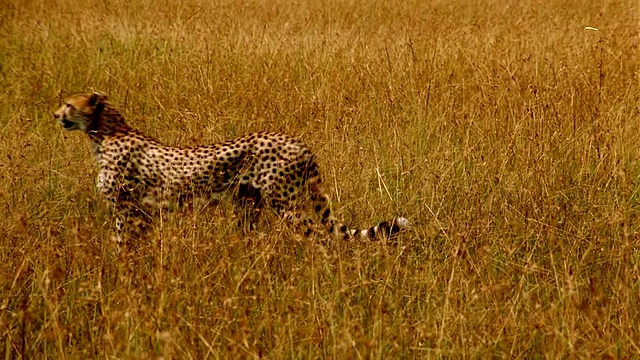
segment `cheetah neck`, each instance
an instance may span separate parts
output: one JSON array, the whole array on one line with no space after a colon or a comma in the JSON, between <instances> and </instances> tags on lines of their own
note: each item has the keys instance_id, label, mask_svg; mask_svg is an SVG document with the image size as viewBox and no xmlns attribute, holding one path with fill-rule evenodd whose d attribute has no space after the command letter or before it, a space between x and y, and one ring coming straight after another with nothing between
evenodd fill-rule
<instances>
[{"instance_id":1,"label":"cheetah neck","mask_svg":"<svg viewBox=\"0 0 640 360\"><path fill-rule=\"evenodd\" d=\"M131 129L126 123L124 116L116 109L107 104L99 113L94 113L95 120L92 123L87 130L88 134L93 137L107 137L112 136L118 133L127 132L131 130Z\"/></svg>"},{"instance_id":2,"label":"cheetah neck","mask_svg":"<svg viewBox=\"0 0 640 360\"><path fill-rule=\"evenodd\" d=\"M87 129L87 133L91 139L94 153L99 153L103 141L108 138L130 133L133 129L126 124L125 120L118 110L107 105L97 116L97 119L93 122L93 126Z\"/></svg>"}]
</instances>

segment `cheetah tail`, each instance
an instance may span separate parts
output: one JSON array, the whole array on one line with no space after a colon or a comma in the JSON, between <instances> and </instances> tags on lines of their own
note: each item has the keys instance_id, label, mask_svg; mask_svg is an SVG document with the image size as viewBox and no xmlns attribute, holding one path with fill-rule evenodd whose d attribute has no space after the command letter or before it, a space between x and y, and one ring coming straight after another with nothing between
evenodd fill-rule
<instances>
[{"instance_id":1,"label":"cheetah tail","mask_svg":"<svg viewBox=\"0 0 640 360\"><path fill-rule=\"evenodd\" d=\"M358 229L350 228L336 219L332 214L328 204L328 200L326 194L321 201L322 205L314 207L316 211L321 217L321 221L331 235L338 239L351 240L351 239L360 240L366 240L387 239L392 237L401 231L410 229L410 222L404 217L396 217L390 220L381 222L367 229Z\"/></svg>"},{"instance_id":2,"label":"cheetah tail","mask_svg":"<svg viewBox=\"0 0 640 360\"><path fill-rule=\"evenodd\" d=\"M372 240L392 237L401 231L411 229L408 219L401 217L396 217L388 221L384 221L367 229L358 229L350 228L336 219L333 215L330 206L330 201L328 195L322 190L321 179L317 176L309 180L309 188L314 212L321 218L321 222L332 236L338 239L351 240L351 239L362 240Z\"/></svg>"},{"instance_id":3,"label":"cheetah tail","mask_svg":"<svg viewBox=\"0 0 640 360\"><path fill-rule=\"evenodd\" d=\"M401 217L395 217L392 219L387 221L383 221L367 229L358 230L360 229L349 228L345 225L338 222L335 222L333 226L328 227L329 232L335 237L339 239L350 240L365 240L388 239L402 231L410 229L410 224L407 218Z\"/></svg>"}]
</instances>

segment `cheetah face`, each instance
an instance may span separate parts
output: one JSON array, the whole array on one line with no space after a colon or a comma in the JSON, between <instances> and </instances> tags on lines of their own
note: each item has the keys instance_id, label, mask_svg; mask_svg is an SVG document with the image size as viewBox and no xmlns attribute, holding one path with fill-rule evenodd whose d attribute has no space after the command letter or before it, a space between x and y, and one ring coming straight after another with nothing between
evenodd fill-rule
<instances>
[{"instance_id":1,"label":"cheetah face","mask_svg":"<svg viewBox=\"0 0 640 360\"><path fill-rule=\"evenodd\" d=\"M103 108L106 100L106 95L101 93L82 93L80 94L75 94L66 99L64 103L53 115L63 127L66 131L78 130L87 131L95 120L94 114Z\"/></svg>"}]
</instances>

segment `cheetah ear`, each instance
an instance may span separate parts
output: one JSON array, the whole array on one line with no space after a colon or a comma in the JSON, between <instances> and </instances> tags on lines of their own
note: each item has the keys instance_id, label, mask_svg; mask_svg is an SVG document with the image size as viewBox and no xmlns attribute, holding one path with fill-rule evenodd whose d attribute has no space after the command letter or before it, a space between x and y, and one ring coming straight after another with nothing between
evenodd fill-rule
<instances>
[{"instance_id":1,"label":"cheetah ear","mask_svg":"<svg viewBox=\"0 0 640 360\"><path fill-rule=\"evenodd\" d=\"M107 94L100 92L94 92L90 95L89 100L89 105L92 106L96 106L97 104L101 104L107 101Z\"/></svg>"}]
</instances>

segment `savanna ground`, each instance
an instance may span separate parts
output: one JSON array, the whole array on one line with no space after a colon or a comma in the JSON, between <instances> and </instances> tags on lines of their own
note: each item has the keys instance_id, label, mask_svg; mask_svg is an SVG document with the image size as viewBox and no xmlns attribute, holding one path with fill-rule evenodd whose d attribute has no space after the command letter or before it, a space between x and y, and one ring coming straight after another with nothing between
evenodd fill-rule
<instances>
[{"instance_id":1,"label":"savanna ground","mask_svg":"<svg viewBox=\"0 0 640 360\"><path fill-rule=\"evenodd\" d=\"M640 141L637 1L420 1L350 1L346 0L246 1L26 1L4 0L0 9L0 350L3 358L108 357L224 358L233 357L311 358L456 357L628 357L640 353ZM96 168L85 134L63 132L50 116L64 94L88 90L106 91L133 125L168 144L184 146L216 142L256 130L280 130L303 139L318 154L337 216L360 227L403 213L415 228L393 241L366 243L332 242L322 235L305 238L272 219L245 237L239 230L228 205L168 214L135 252L120 252L110 238L110 213L95 188Z\"/></svg>"}]
</instances>

